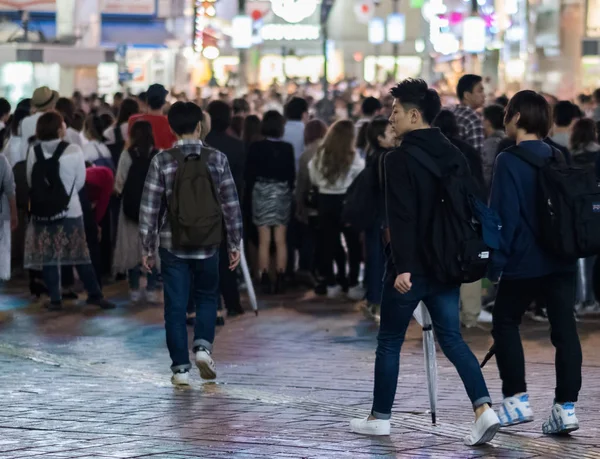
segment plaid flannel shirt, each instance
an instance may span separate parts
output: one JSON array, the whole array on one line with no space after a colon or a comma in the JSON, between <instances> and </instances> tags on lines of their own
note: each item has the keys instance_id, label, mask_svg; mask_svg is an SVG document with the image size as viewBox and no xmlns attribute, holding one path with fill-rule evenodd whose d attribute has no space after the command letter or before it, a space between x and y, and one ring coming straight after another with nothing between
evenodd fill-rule
<instances>
[{"instance_id":1,"label":"plaid flannel shirt","mask_svg":"<svg viewBox=\"0 0 600 459\"><path fill-rule=\"evenodd\" d=\"M165 150L153 157L146 179L140 208L139 229L142 245L142 255L151 256L156 253L159 238L161 247L168 250L178 257L192 259L205 259L214 255L219 247L210 247L192 251L178 251L172 249L172 235L165 204L172 194L175 176L178 165L177 161ZM223 214L227 235L228 247L230 251L240 250L242 237L242 218L237 191L226 156L219 151L203 145L200 140L179 140L175 146L186 156L193 154L209 154L207 165L213 181L218 192Z\"/></svg>"},{"instance_id":2,"label":"plaid flannel shirt","mask_svg":"<svg viewBox=\"0 0 600 459\"><path fill-rule=\"evenodd\" d=\"M456 105L451 111L453 112L456 118L459 130L459 137L481 152L484 144L484 132L482 119L480 115L471 108L465 105Z\"/></svg>"}]
</instances>

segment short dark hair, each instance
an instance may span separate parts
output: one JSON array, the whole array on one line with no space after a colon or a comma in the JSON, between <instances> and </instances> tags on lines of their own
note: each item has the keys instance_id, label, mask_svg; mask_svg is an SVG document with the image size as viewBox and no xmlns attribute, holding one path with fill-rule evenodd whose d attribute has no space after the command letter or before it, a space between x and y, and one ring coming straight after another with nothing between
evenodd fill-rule
<instances>
[{"instance_id":1,"label":"short dark hair","mask_svg":"<svg viewBox=\"0 0 600 459\"><path fill-rule=\"evenodd\" d=\"M503 106L497 104L493 104L488 106L484 108L483 113L483 117L490 122L491 126L496 130L504 130L504 118L505 110Z\"/></svg>"},{"instance_id":2,"label":"short dark hair","mask_svg":"<svg viewBox=\"0 0 600 459\"><path fill-rule=\"evenodd\" d=\"M128 122L131 117L132 116L139 113L140 110L138 102L132 98L125 98L122 102L119 108L116 124L119 125Z\"/></svg>"},{"instance_id":3,"label":"short dark hair","mask_svg":"<svg viewBox=\"0 0 600 459\"><path fill-rule=\"evenodd\" d=\"M85 114L83 111L79 110L77 111L76 111L73 117L72 128L79 132L83 131L83 127L85 122Z\"/></svg>"},{"instance_id":4,"label":"short dark hair","mask_svg":"<svg viewBox=\"0 0 600 459\"><path fill-rule=\"evenodd\" d=\"M382 104L379 99L371 96L364 99L361 105L361 112L366 116L372 116L379 110L383 108Z\"/></svg>"},{"instance_id":5,"label":"short dark hair","mask_svg":"<svg viewBox=\"0 0 600 459\"><path fill-rule=\"evenodd\" d=\"M309 145L315 142L324 138L327 132L327 125L322 121L318 119L313 119L307 123L304 132L304 144Z\"/></svg>"},{"instance_id":6,"label":"short dark hair","mask_svg":"<svg viewBox=\"0 0 600 459\"><path fill-rule=\"evenodd\" d=\"M137 98L142 102L147 103L148 99L147 92L144 91L140 93L139 94Z\"/></svg>"},{"instance_id":7,"label":"short dark hair","mask_svg":"<svg viewBox=\"0 0 600 459\"><path fill-rule=\"evenodd\" d=\"M233 110L233 114L236 115L243 113L249 113L250 111L250 106L247 100L243 98L237 98L233 100L232 106Z\"/></svg>"},{"instance_id":8,"label":"short dark hair","mask_svg":"<svg viewBox=\"0 0 600 459\"><path fill-rule=\"evenodd\" d=\"M506 95L501 95L495 99L494 103L503 107L504 109L508 105L509 99Z\"/></svg>"},{"instance_id":9,"label":"short dark hair","mask_svg":"<svg viewBox=\"0 0 600 459\"><path fill-rule=\"evenodd\" d=\"M285 119L282 114L275 110L270 110L265 113L262 120L261 129L261 134L266 137L277 138L277 139L283 137L285 129Z\"/></svg>"},{"instance_id":10,"label":"short dark hair","mask_svg":"<svg viewBox=\"0 0 600 459\"><path fill-rule=\"evenodd\" d=\"M441 110L436 117L433 123L433 126L439 128L442 133L448 138L452 138L457 137L459 133L459 129L456 117L452 111L448 110Z\"/></svg>"},{"instance_id":11,"label":"short dark hair","mask_svg":"<svg viewBox=\"0 0 600 459\"><path fill-rule=\"evenodd\" d=\"M123 92L116 92L113 96L113 102L116 99L121 99L121 101L124 97L124 96Z\"/></svg>"},{"instance_id":12,"label":"short dark hair","mask_svg":"<svg viewBox=\"0 0 600 459\"><path fill-rule=\"evenodd\" d=\"M598 104L600 104L600 87L593 92L593 97L594 101Z\"/></svg>"},{"instance_id":13,"label":"short dark hair","mask_svg":"<svg viewBox=\"0 0 600 459\"><path fill-rule=\"evenodd\" d=\"M50 111L46 112L38 119L36 127L36 138L40 141L49 141L59 139L59 131L61 130L64 121L62 116L55 109Z\"/></svg>"},{"instance_id":14,"label":"short dark hair","mask_svg":"<svg viewBox=\"0 0 600 459\"><path fill-rule=\"evenodd\" d=\"M575 124L571 136L570 142L572 150L577 150L585 148L588 144L598 141L596 124L591 118L581 118Z\"/></svg>"},{"instance_id":15,"label":"short dark hair","mask_svg":"<svg viewBox=\"0 0 600 459\"><path fill-rule=\"evenodd\" d=\"M244 117L240 115L234 115L231 119L231 125L230 123L231 130L237 137L241 139L243 131L244 119Z\"/></svg>"},{"instance_id":16,"label":"short dark hair","mask_svg":"<svg viewBox=\"0 0 600 459\"><path fill-rule=\"evenodd\" d=\"M10 114L11 112L11 105L8 101L8 100L4 98L0 98L0 116L4 116Z\"/></svg>"},{"instance_id":17,"label":"short dark hair","mask_svg":"<svg viewBox=\"0 0 600 459\"><path fill-rule=\"evenodd\" d=\"M86 118L84 127L86 132L95 140L102 142L103 140L103 135L105 124L100 116L93 114L89 114Z\"/></svg>"},{"instance_id":18,"label":"short dark hair","mask_svg":"<svg viewBox=\"0 0 600 459\"><path fill-rule=\"evenodd\" d=\"M581 113L579 109L576 105L569 101L564 100L556 103L553 110L553 120L556 125L560 127L565 127L570 126L575 119L581 117Z\"/></svg>"},{"instance_id":19,"label":"short dark hair","mask_svg":"<svg viewBox=\"0 0 600 459\"><path fill-rule=\"evenodd\" d=\"M303 98L297 97L293 97L286 105L284 110L285 116L288 120L292 120L297 121L301 120L304 114L308 112L308 102Z\"/></svg>"},{"instance_id":20,"label":"short dark hair","mask_svg":"<svg viewBox=\"0 0 600 459\"><path fill-rule=\"evenodd\" d=\"M366 135L368 145L373 149L380 149L382 148L379 141L379 137L385 136L385 132L390 121L386 118L381 116L378 116L371 121L368 125Z\"/></svg>"},{"instance_id":21,"label":"short dark hair","mask_svg":"<svg viewBox=\"0 0 600 459\"><path fill-rule=\"evenodd\" d=\"M551 125L550 106L544 97L536 92L531 90L523 90L514 95L511 99L506 109L505 120L505 125L509 123L518 112L520 116L516 126L524 130L528 133L537 135L541 139L546 138L550 130Z\"/></svg>"},{"instance_id":22,"label":"short dark hair","mask_svg":"<svg viewBox=\"0 0 600 459\"><path fill-rule=\"evenodd\" d=\"M216 132L223 132L227 130L231 125L232 113L231 107L225 102L220 100L214 100L208 105L207 110L211 118L211 125L212 129Z\"/></svg>"},{"instance_id":23,"label":"short dark hair","mask_svg":"<svg viewBox=\"0 0 600 459\"><path fill-rule=\"evenodd\" d=\"M67 127L71 127L73 122L74 115L76 110L74 102L70 99L62 97L57 100L55 107L55 110L59 112L63 118L65 123Z\"/></svg>"},{"instance_id":24,"label":"short dark hair","mask_svg":"<svg viewBox=\"0 0 600 459\"><path fill-rule=\"evenodd\" d=\"M475 86L479 83L483 81L482 77L478 75L470 74L466 74L460 78L457 87L457 96L461 102L464 98L464 94L468 92L471 93L473 92Z\"/></svg>"},{"instance_id":25,"label":"short dark hair","mask_svg":"<svg viewBox=\"0 0 600 459\"><path fill-rule=\"evenodd\" d=\"M193 102L177 102L171 106L168 115L168 121L171 128L177 136L193 134L203 119L203 113L201 108Z\"/></svg>"},{"instance_id":26,"label":"short dark hair","mask_svg":"<svg viewBox=\"0 0 600 459\"><path fill-rule=\"evenodd\" d=\"M426 123L431 125L441 109L441 101L438 93L433 89L429 88L426 82L421 79L408 78L404 80L396 86L390 90L390 94L405 108L416 108L421 114Z\"/></svg>"}]
</instances>

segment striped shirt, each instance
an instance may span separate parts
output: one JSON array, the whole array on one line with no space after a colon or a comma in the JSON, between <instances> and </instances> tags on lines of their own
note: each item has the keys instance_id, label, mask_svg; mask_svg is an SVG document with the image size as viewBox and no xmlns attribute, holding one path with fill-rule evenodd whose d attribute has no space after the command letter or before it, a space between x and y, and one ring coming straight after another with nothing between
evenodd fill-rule
<instances>
[{"instance_id":1,"label":"striped shirt","mask_svg":"<svg viewBox=\"0 0 600 459\"><path fill-rule=\"evenodd\" d=\"M459 138L468 143L480 152L482 151L484 140L484 130L481 116L471 108L465 105L457 105L451 109L456 118L459 130Z\"/></svg>"},{"instance_id":2,"label":"striped shirt","mask_svg":"<svg viewBox=\"0 0 600 459\"><path fill-rule=\"evenodd\" d=\"M139 229L142 245L142 255L151 256L156 253L159 239L160 247L168 250L176 256L188 259L204 259L212 257L217 251L219 247L209 247L191 251L172 250L172 235L165 204L170 199L173 189L178 163L167 150L158 154L152 159L146 179L140 208ZM175 146L186 156L193 154L210 154L207 163L209 171L218 193L222 209L227 236L229 251L240 251L242 236L242 217L237 192L227 158L224 154L219 151L203 145L200 140L179 140Z\"/></svg>"}]
</instances>

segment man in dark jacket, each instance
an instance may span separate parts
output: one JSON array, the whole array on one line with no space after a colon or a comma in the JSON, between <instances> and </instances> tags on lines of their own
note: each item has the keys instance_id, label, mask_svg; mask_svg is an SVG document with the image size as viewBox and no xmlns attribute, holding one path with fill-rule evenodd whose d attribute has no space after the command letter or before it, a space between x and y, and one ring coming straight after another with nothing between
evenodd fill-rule
<instances>
[{"instance_id":1,"label":"man in dark jacket","mask_svg":"<svg viewBox=\"0 0 600 459\"><path fill-rule=\"evenodd\" d=\"M231 123L231 108L226 102L215 100L209 104L207 110L211 119L211 130L206 138L206 144L220 151L226 155L236 187L238 191L238 196L242 199L244 169L245 165L245 155L244 142L226 133ZM240 296L237 281L236 272L228 269L228 264L220 262L219 277L220 289L229 317L237 316L244 313L240 300ZM227 243L224 239L221 245L220 256L222 260L228 260L227 249Z\"/></svg>"},{"instance_id":2,"label":"man in dark jacket","mask_svg":"<svg viewBox=\"0 0 600 459\"><path fill-rule=\"evenodd\" d=\"M536 203L538 171L508 150L501 153L496 160L490 200L491 207L497 211L502 222L500 249L494 252L489 277L493 282L501 277L493 313L493 333L498 367L503 384L502 389L505 398L499 412L503 427L533 421L525 378L525 363L519 328L524 312L534 299L545 301L551 328L551 340L556 349L556 385L553 409L548 420L542 425L545 434L563 434L576 430L579 426L574 407L581 387L582 354L573 309L575 302L575 262L562 261L545 250L539 243L540 224L537 215ZM525 154L540 158L551 158L552 148L542 140L547 136L550 124L550 109L544 97L532 91L521 91L512 98L506 110L505 121L507 135L516 141L517 147Z\"/></svg>"},{"instance_id":3,"label":"man in dark jacket","mask_svg":"<svg viewBox=\"0 0 600 459\"><path fill-rule=\"evenodd\" d=\"M389 227L390 239L388 266L381 304L381 320L375 366L375 382L373 407L369 417L351 421L352 432L369 435L389 435L391 412L398 380L400 350L413 313L420 301L424 301L431 315L438 341L445 354L456 368L462 379L476 415L476 419L470 434L465 437L465 445L478 445L491 441L499 427L499 419L490 407L491 399L477 360L461 336L459 314L459 285L442 284L434 278L433 267L428 266L423 247L434 242L427 239L429 224L438 200L439 180L408 152L427 156L436 163L443 173L458 169L458 174L466 174L468 166L464 157L437 128L430 127L441 108L440 96L422 80L407 79L391 90L394 102L392 115L390 121L401 145L386 156L385 165L387 223Z\"/></svg>"}]
</instances>

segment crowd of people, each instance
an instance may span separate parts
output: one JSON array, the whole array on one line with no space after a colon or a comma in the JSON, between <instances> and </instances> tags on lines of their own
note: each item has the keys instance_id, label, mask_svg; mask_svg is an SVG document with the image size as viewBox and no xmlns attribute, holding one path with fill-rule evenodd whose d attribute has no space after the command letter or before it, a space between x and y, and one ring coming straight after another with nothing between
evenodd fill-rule
<instances>
[{"instance_id":1,"label":"crowd of people","mask_svg":"<svg viewBox=\"0 0 600 459\"><path fill-rule=\"evenodd\" d=\"M311 288L318 296L364 302L364 309L380 320L372 414L351 422L351 429L359 434L388 435L399 369L399 353L414 310L422 300L429 310L441 348L460 374L477 418L465 442L473 446L491 441L500 426L516 425L533 419L525 382L525 362L518 331L523 313L550 323L556 352L557 387L552 413L542 429L549 434L570 432L579 428L574 409L581 383L581 350L575 324L579 316L600 311L595 293L596 254L567 260L557 257L542 243L537 170L530 164L555 158L562 166L589 170L600 181L600 148L596 123L600 120L600 90L595 93L596 110L526 90L487 105L483 78L465 74L456 87L458 104L443 109L439 94L422 80L404 80L383 98L363 97L357 110L335 110L320 118L321 104L301 96L258 98L257 93L231 100L226 95L197 103L176 99L159 83L138 95L114 94L112 104L76 93L69 99L44 86L14 107L0 98L1 249L12 257L0 257L0 280L27 271L31 295L49 297L45 307L60 312L65 301L77 299L75 271L87 294L87 303L107 310L116 307L101 293L105 282L128 280L130 302L161 303L161 286L164 293L165 323L173 385L188 385L191 367L186 323L194 326L192 350L202 378L215 379L217 370L212 355L216 326L225 324L218 310L225 309L230 318L245 313L239 295L245 281L237 270L243 252L248 258L252 274L263 295L281 294L290 288ZM456 239L449 227L433 229L434 223L478 206L498 216L498 246L482 251L464 242L459 256L448 255ZM496 415L479 364L461 336L461 327L475 327L479 321L491 321L504 400ZM470 263L483 273L458 278L449 274L459 258L463 272ZM468 204L455 197L469 194Z\"/></svg>"}]
</instances>

